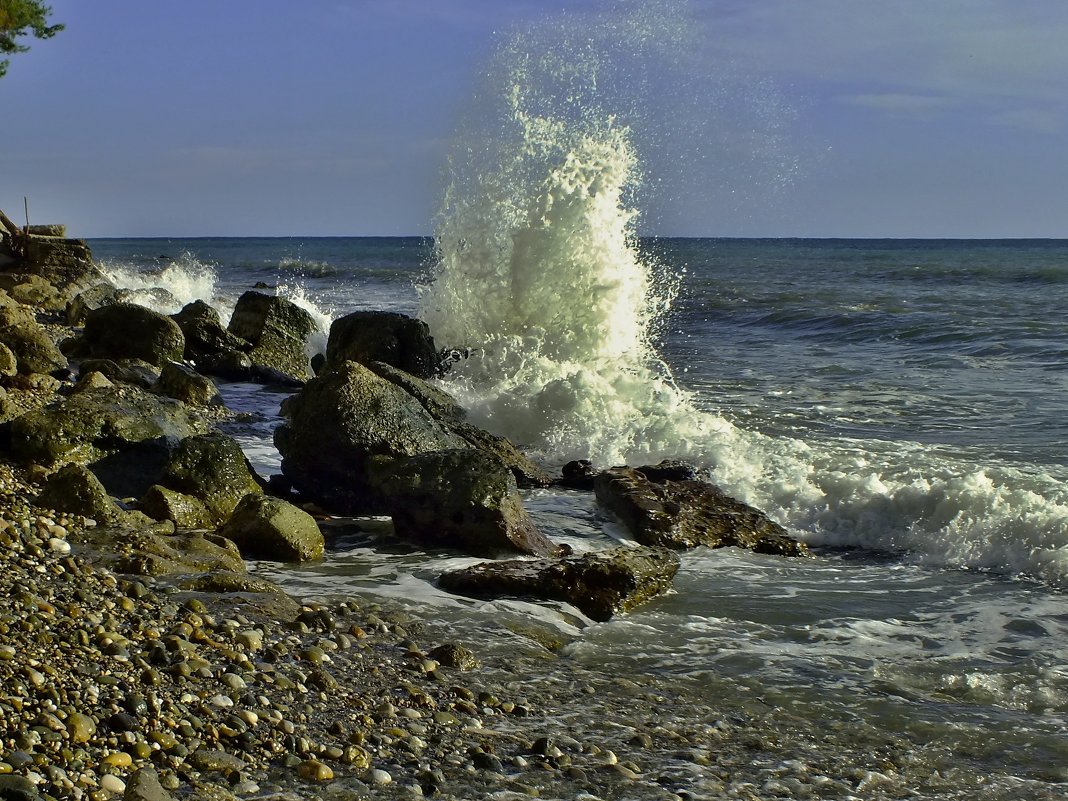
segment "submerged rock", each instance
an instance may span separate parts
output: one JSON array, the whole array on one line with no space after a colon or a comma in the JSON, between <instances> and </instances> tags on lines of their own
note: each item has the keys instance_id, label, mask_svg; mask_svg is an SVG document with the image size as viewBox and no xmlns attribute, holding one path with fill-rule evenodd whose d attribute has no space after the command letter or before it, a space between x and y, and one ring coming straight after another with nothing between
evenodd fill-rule
<instances>
[{"instance_id":1,"label":"submerged rock","mask_svg":"<svg viewBox=\"0 0 1068 801\"><path fill-rule=\"evenodd\" d=\"M524 597L570 603L594 620L603 621L634 608L668 589L679 566L679 558L666 548L626 547L559 559L513 560L483 563L443 574L438 582L444 589L459 594L478 598Z\"/></svg>"},{"instance_id":2,"label":"submerged rock","mask_svg":"<svg viewBox=\"0 0 1068 801\"><path fill-rule=\"evenodd\" d=\"M683 549L704 546L713 548L735 546L758 552L788 556L807 556L807 547L789 536L784 528L768 518L764 513L727 495L715 485L699 480L668 480L655 484L643 472L630 468L612 468L601 473L594 479L597 500L618 517L638 541L646 545Z\"/></svg>"}]
</instances>

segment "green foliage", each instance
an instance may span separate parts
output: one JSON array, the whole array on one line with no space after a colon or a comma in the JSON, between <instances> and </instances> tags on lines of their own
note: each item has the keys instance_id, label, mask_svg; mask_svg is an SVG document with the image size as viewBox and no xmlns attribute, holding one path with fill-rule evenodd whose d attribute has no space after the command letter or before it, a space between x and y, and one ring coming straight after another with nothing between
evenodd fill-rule
<instances>
[{"instance_id":1,"label":"green foliage","mask_svg":"<svg viewBox=\"0 0 1068 801\"><path fill-rule=\"evenodd\" d=\"M0 54L9 54L26 51L28 47L18 43L17 38L30 35L40 39L50 38L65 27L61 24L49 25L48 18L53 10L38 0L0 0ZM0 78L6 73L9 60L0 60Z\"/></svg>"}]
</instances>

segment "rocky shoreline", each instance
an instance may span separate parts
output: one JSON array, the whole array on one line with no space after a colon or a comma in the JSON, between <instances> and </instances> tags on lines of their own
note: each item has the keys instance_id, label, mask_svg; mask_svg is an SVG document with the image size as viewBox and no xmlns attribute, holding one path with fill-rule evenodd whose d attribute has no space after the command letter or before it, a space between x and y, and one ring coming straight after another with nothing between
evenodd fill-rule
<instances>
[{"instance_id":1,"label":"rocky shoreline","mask_svg":"<svg viewBox=\"0 0 1068 801\"><path fill-rule=\"evenodd\" d=\"M453 582L465 594L531 595L570 602L603 620L667 589L679 562L671 549L739 544L776 554L804 556L804 549L758 512L717 493L684 467L662 465L600 481L598 491L646 547L623 548L602 557L572 557L539 534L523 509L517 486L546 484L550 479L507 441L469 425L452 399L425 381L441 362L423 325L398 315L341 318L325 355L309 366L303 349L311 320L280 298L247 292L226 329L207 304L191 304L172 319L129 303L98 274L85 245L55 229L22 232L0 215L0 497L0 594L9 598L0 626L0 799L336 798L485 797L691 798L686 771L702 773L700 785L734 794L727 774L714 770L708 747L738 725L720 720L670 732L657 722L664 689L621 677L646 713L639 725L632 705L603 711L603 736L578 740L560 723L591 704L605 678L588 675L540 694L528 686L543 652L480 666L478 654L398 612L355 599L308 605L245 572L243 558L306 559L322 555L324 536L308 511L391 515L398 535L485 555L520 551L540 559L492 563ZM208 374L304 387L290 404L278 441L286 477L271 484L254 475L234 442L213 429L227 414ZM656 748L682 750L683 778L643 772L643 756L658 729L666 739ZM591 489L594 474L579 464L561 481ZM740 743L716 764L742 764Z\"/></svg>"}]
</instances>

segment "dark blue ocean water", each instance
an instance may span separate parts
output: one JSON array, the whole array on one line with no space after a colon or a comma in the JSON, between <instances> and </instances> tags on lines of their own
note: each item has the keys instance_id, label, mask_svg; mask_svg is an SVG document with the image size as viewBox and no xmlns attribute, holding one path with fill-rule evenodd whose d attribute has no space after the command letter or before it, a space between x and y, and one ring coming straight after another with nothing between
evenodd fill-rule
<instances>
[{"instance_id":1,"label":"dark blue ocean water","mask_svg":"<svg viewBox=\"0 0 1068 801\"><path fill-rule=\"evenodd\" d=\"M619 450L691 457L712 467L717 482L772 514L815 547L817 558L798 564L729 551L690 553L670 595L621 620L595 626L570 609L531 604L486 604L450 599L433 586L433 577L454 557L422 554L384 555L363 544L337 550L322 564L293 570L263 565L257 568L303 592L385 595L479 632L490 649L501 617L525 616L574 638L564 657L621 672L638 670L668 677L710 700L747 693L784 705L809 724L862 725L907 736L934 771L953 763L992 778L996 798L1012 798L1015 778L1048 782L1068 760L1068 598L1062 593L1068 568L1068 241L660 239L636 245L661 288L673 288L674 300L648 334L665 367L657 371L678 389L667 412L641 411L657 424ZM239 294L260 281L318 311L321 322L355 309L377 308L416 313L421 303L416 287L431 280L436 251L432 239L266 239L94 240L92 250L117 282L144 290L146 300L170 312L201 296L227 313ZM581 549L606 547L622 535L588 499L545 491L526 500L543 529ZM589 424L597 435L533 439L524 419L485 410L461 371L451 388L472 404L476 419L522 440L549 462L607 446L616 420L611 409ZM261 470L275 470L267 424L242 432L242 442ZM249 387L223 388L230 402L276 413L278 396Z\"/></svg>"}]
</instances>

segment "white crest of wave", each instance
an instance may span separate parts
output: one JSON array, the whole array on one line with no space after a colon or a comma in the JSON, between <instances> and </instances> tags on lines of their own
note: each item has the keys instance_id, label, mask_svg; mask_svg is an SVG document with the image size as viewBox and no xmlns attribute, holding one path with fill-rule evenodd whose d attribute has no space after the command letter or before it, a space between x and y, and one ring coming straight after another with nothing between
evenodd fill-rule
<instances>
[{"instance_id":1,"label":"white crest of wave","mask_svg":"<svg viewBox=\"0 0 1068 801\"><path fill-rule=\"evenodd\" d=\"M809 443L742 430L720 416L697 410L689 393L678 388L648 343L650 327L671 302L672 288L653 264L643 263L636 249L633 200L638 167L629 129L601 107L597 91L598 58L586 46L571 60L572 52L539 46L535 57L520 34L499 52L475 120L461 130L437 232L438 263L420 298L420 311L440 345L473 348L473 356L457 366L449 387L483 424L556 461L588 457L603 465L685 457L713 468L716 482L813 541L913 551L937 563L1034 574L1055 582L1068 578L1068 491L1052 479L1010 466L987 470L910 443Z\"/></svg>"},{"instance_id":2,"label":"white crest of wave","mask_svg":"<svg viewBox=\"0 0 1068 801\"><path fill-rule=\"evenodd\" d=\"M237 301L236 294L220 290L217 272L213 267L200 261L192 253L186 253L158 269L146 270L119 263L104 262L99 265L102 272L117 288L127 291L126 300L168 315L176 313L189 303L199 299L209 303L219 312L221 319L225 325L232 315ZM325 351L327 337L333 317L333 312L308 293L304 285L296 280L279 283L275 290L277 295L288 300L308 312L316 323L317 329L307 340L306 349L309 358Z\"/></svg>"},{"instance_id":3,"label":"white crest of wave","mask_svg":"<svg viewBox=\"0 0 1068 801\"><path fill-rule=\"evenodd\" d=\"M216 295L217 274L212 267L201 262L190 253L185 253L176 259L168 262L158 269L144 271L119 263L104 262L99 265L102 272L117 288L129 291L128 300L164 314L174 314L187 304L199 299L211 302Z\"/></svg>"}]
</instances>

